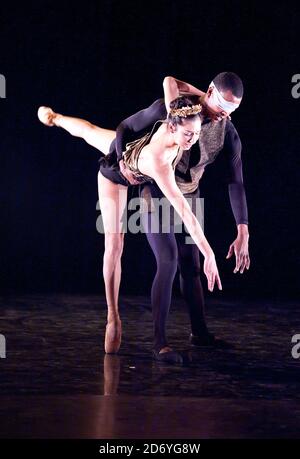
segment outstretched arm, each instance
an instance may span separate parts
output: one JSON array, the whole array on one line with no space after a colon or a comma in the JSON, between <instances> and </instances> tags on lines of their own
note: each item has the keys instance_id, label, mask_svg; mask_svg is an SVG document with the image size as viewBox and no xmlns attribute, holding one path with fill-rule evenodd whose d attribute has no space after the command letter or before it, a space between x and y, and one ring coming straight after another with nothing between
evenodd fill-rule
<instances>
[{"instance_id":1,"label":"outstretched arm","mask_svg":"<svg viewBox=\"0 0 300 459\"><path fill-rule=\"evenodd\" d=\"M228 187L231 206L237 227L237 237L230 246L226 259L228 259L234 254L236 258L236 264L234 269L234 273L238 272L243 273L245 269L249 269L250 265L249 249L248 244L249 240L247 203L245 190L243 182L243 178L241 152L242 146L239 136L233 125L229 124L229 129L226 135L224 146L226 158L227 158L229 171L228 180Z\"/></svg>"},{"instance_id":2,"label":"outstretched arm","mask_svg":"<svg viewBox=\"0 0 300 459\"><path fill-rule=\"evenodd\" d=\"M222 289L221 281L219 275L214 254L208 242L205 237L200 224L191 209L187 201L179 189L176 183L173 168L169 165L160 166L156 165L154 167L151 175L165 196L170 202L181 218L194 241L205 258L204 265L204 271L208 281L208 287L211 292L213 289L216 282L220 290Z\"/></svg>"}]
</instances>

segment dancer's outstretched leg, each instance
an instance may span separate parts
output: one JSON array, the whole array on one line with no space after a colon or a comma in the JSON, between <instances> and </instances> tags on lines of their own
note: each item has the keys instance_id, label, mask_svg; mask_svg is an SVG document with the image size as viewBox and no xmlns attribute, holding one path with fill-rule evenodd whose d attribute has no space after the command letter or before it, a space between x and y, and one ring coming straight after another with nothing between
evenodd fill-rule
<instances>
[{"instance_id":1,"label":"dancer's outstretched leg","mask_svg":"<svg viewBox=\"0 0 300 459\"><path fill-rule=\"evenodd\" d=\"M106 331L105 338L105 353L114 353L118 352L121 342L121 322L118 307L119 291L121 276L121 258L123 250L124 238L124 230L122 220L123 215L127 202L127 187L112 182L103 176L99 170L98 175L98 189L100 206L103 222L105 237L105 249L103 261L103 272L108 310Z\"/></svg>"},{"instance_id":2,"label":"dancer's outstretched leg","mask_svg":"<svg viewBox=\"0 0 300 459\"><path fill-rule=\"evenodd\" d=\"M56 113L49 107L42 106L38 110L38 119L44 124L48 126L55 126L63 128L72 135L81 138L91 145L99 150L106 155L109 153L109 149L112 142L116 136L116 131L101 128L85 120Z\"/></svg>"}]
</instances>

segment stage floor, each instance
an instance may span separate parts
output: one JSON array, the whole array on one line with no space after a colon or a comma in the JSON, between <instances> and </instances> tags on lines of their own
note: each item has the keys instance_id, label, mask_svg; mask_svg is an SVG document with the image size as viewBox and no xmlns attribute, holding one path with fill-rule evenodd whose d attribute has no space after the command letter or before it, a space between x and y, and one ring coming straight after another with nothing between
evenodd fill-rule
<instances>
[{"instance_id":1,"label":"stage floor","mask_svg":"<svg viewBox=\"0 0 300 459\"><path fill-rule=\"evenodd\" d=\"M96 438L100 439L129 438L300 438L300 360L292 357L292 336L300 333L299 304L292 302L207 300L207 320L210 330L234 345L233 349L195 348L189 345L189 322L184 302L177 298L173 302L168 324L169 343L188 356L184 365L163 364L152 360L152 318L149 298L122 295L121 310L123 321L123 340L119 355L104 355L103 338L106 313L104 297L93 295L71 295L67 294L47 295L38 294L1 297L0 333L6 338L6 358L0 358L0 408L0 438Z\"/></svg>"}]
</instances>

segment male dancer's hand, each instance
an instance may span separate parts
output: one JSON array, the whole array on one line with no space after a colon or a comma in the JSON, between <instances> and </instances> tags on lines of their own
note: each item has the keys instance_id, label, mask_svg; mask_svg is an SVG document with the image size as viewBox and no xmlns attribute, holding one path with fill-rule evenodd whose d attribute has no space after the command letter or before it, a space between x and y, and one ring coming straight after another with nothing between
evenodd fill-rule
<instances>
[{"instance_id":1,"label":"male dancer's hand","mask_svg":"<svg viewBox=\"0 0 300 459\"><path fill-rule=\"evenodd\" d=\"M221 289L222 291L222 286L214 254L210 256L205 257L204 262L203 269L208 281L208 290L213 291L215 284L216 283L220 291Z\"/></svg>"},{"instance_id":2,"label":"male dancer's hand","mask_svg":"<svg viewBox=\"0 0 300 459\"><path fill-rule=\"evenodd\" d=\"M131 185L137 185L141 183L137 180L136 180L134 175L125 165L123 160L121 159L119 162L120 171L124 177L128 180Z\"/></svg>"},{"instance_id":3,"label":"male dancer's hand","mask_svg":"<svg viewBox=\"0 0 300 459\"><path fill-rule=\"evenodd\" d=\"M238 272L243 273L245 269L249 270L250 266L250 261L248 245L249 236L243 235L238 235L234 242L230 245L228 253L226 259L230 259L234 253L236 260L236 264L235 268L233 272L236 273Z\"/></svg>"}]
</instances>

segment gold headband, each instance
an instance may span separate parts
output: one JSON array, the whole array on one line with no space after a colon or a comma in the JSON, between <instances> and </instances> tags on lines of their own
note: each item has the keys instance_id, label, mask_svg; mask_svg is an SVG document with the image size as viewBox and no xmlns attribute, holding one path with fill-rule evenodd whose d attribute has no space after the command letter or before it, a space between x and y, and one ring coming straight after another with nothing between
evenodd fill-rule
<instances>
[{"instance_id":1,"label":"gold headband","mask_svg":"<svg viewBox=\"0 0 300 459\"><path fill-rule=\"evenodd\" d=\"M186 118L187 116L199 114L202 110L202 106L201 104L197 104L199 105L187 106L181 108L173 109L170 110L170 115L173 117L177 116Z\"/></svg>"}]
</instances>

